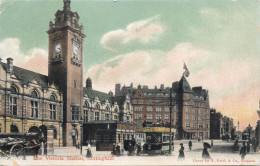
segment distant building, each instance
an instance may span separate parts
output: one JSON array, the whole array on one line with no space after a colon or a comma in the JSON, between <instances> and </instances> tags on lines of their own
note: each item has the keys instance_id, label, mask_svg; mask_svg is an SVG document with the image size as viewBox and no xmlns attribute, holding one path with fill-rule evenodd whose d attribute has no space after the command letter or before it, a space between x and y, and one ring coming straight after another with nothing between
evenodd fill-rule
<instances>
[{"instance_id":1,"label":"distant building","mask_svg":"<svg viewBox=\"0 0 260 166\"><path fill-rule=\"evenodd\" d=\"M232 130L234 128L233 119L226 116L223 116L220 112L216 112L216 109L211 109L210 112L210 138L213 139L222 139L223 136L227 135L231 136Z\"/></svg>"},{"instance_id":2,"label":"distant building","mask_svg":"<svg viewBox=\"0 0 260 166\"><path fill-rule=\"evenodd\" d=\"M121 88L120 84L116 84L115 89L115 96L124 94L128 93L131 94L131 99L133 110L133 122L139 123L148 122L163 122L169 125L170 121L170 89L172 89L173 106L172 109L172 126L177 129L176 138L180 139L184 138L189 139L205 138L205 139L209 138L210 132L210 116L208 91L199 87L195 87L191 88L188 82L183 76L179 82L174 82L171 87L167 87L165 88L163 84L158 89L157 87L150 89L146 86L137 85L139 86L134 89L132 84L128 87L124 86Z\"/></svg>"},{"instance_id":3,"label":"distant building","mask_svg":"<svg viewBox=\"0 0 260 166\"><path fill-rule=\"evenodd\" d=\"M84 122L99 121L109 121L107 120L119 121L119 114L120 110L119 109L119 105L115 102L113 103L109 94L98 91L92 89L92 81L89 77L86 82L86 87L83 88L83 109L84 119L83 117Z\"/></svg>"},{"instance_id":4,"label":"distant building","mask_svg":"<svg viewBox=\"0 0 260 166\"><path fill-rule=\"evenodd\" d=\"M223 116L220 112L216 112L216 110L214 109L210 109L210 139L221 139L221 138L223 134L223 128L222 130L222 134L221 131L221 120Z\"/></svg>"}]
</instances>

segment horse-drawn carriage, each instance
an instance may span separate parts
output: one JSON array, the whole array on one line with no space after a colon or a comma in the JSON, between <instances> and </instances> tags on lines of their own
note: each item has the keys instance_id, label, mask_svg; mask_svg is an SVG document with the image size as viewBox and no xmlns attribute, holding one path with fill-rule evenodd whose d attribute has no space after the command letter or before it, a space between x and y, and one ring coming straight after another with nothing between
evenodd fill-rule
<instances>
[{"instance_id":1,"label":"horse-drawn carriage","mask_svg":"<svg viewBox=\"0 0 260 166\"><path fill-rule=\"evenodd\" d=\"M3 133L5 134L0 134L0 157L8 157L6 158L15 157L24 157L27 155L32 155L37 156L39 151L41 142L45 141L44 140L44 139L40 137L38 133Z\"/></svg>"}]
</instances>

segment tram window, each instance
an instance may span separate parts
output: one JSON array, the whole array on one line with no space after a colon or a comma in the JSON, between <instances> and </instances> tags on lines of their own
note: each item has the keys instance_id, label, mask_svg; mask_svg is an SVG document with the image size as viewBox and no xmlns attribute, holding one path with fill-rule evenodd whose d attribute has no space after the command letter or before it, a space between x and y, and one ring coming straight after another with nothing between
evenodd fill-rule
<instances>
[{"instance_id":1,"label":"tram window","mask_svg":"<svg viewBox=\"0 0 260 166\"><path fill-rule=\"evenodd\" d=\"M167 141L167 137L165 136L163 136L163 142L166 142Z\"/></svg>"}]
</instances>

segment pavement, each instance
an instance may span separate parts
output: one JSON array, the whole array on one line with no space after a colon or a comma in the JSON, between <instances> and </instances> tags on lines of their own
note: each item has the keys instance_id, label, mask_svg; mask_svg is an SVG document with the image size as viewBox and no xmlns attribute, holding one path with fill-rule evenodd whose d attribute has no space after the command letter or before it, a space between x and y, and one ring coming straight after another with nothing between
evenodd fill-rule
<instances>
[{"instance_id":1,"label":"pavement","mask_svg":"<svg viewBox=\"0 0 260 166\"><path fill-rule=\"evenodd\" d=\"M193 141L192 150L189 150L188 144L189 140L175 140L174 143L174 150L171 155L147 156L148 155L134 156L112 156L110 151L96 151L95 147L92 147L93 158L85 158L86 151L86 147L84 145L82 149L83 154L80 156L80 149L76 149L75 147L55 147L53 155L41 156L40 155L37 159L27 155L26 160L19 159L9 160L0 160L0 165L62 165L260 165L260 155L259 148L257 152L253 152L251 147L250 153L246 155L245 160L241 160L239 155L239 151L233 152L232 150L232 146L235 142L228 142L220 140L214 140L214 145L209 151L212 160L203 160L202 158L203 142ZM183 142L184 146L185 160L178 160L178 151L180 147L179 144ZM212 143L210 140L204 140L204 142ZM242 145L240 142L239 146L241 149Z\"/></svg>"}]
</instances>

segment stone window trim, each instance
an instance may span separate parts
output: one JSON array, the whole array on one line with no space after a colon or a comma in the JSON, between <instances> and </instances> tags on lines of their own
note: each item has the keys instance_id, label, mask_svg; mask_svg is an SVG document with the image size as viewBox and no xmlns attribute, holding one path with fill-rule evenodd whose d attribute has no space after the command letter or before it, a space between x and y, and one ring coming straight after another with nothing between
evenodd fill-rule
<instances>
[{"instance_id":1,"label":"stone window trim","mask_svg":"<svg viewBox=\"0 0 260 166\"><path fill-rule=\"evenodd\" d=\"M13 116L18 116L18 99L19 98L15 97L10 96L9 99L9 105L10 111Z\"/></svg>"},{"instance_id":2,"label":"stone window trim","mask_svg":"<svg viewBox=\"0 0 260 166\"><path fill-rule=\"evenodd\" d=\"M31 109L31 118L39 118L39 102L37 101L31 100L30 104L31 103L30 107Z\"/></svg>"},{"instance_id":3,"label":"stone window trim","mask_svg":"<svg viewBox=\"0 0 260 166\"><path fill-rule=\"evenodd\" d=\"M57 110L56 105L50 104L49 106L50 116L50 120L57 120Z\"/></svg>"}]
</instances>

